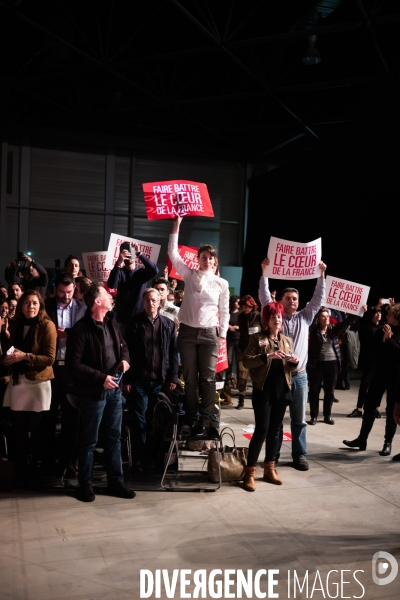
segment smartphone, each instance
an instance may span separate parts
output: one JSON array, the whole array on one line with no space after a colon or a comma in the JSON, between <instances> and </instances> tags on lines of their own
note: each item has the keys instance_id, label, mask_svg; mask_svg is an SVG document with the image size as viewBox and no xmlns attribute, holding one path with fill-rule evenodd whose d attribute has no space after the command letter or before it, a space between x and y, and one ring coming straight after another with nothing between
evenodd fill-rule
<instances>
[{"instance_id":1,"label":"smartphone","mask_svg":"<svg viewBox=\"0 0 400 600\"><path fill-rule=\"evenodd\" d=\"M385 305L385 304L389 304L389 299L387 299L383 298L382 300L382 304Z\"/></svg>"},{"instance_id":2,"label":"smartphone","mask_svg":"<svg viewBox=\"0 0 400 600\"><path fill-rule=\"evenodd\" d=\"M121 381L123 374L123 372L121 371L117 371L114 375L117 379L116 383L119 384Z\"/></svg>"},{"instance_id":3,"label":"smartphone","mask_svg":"<svg viewBox=\"0 0 400 600\"><path fill-rule=\"evenodd\" d=\"M290 360L292 358L292 354L285 354L284 358L287 360Z\"/></svg>"},{"instance_id":4,"label":"smartphone","mask_svg":"<svg viewBox=\"0 0 400 600\"><path fill-rule=\"evenodd\" d=\"M20 261L24 260L23 256L24 252L23 254L21 251L19 251L17 257L19 261Z\"/></svg>"},{"instance_id":5,"label":"smartphone","mask_svg":"<svg viewBox=\"0 0 400 600\"><path fill-rule=\"evenodd\" d=\"M13 353L14 353L15 349L15 348L16 347L12 346L7 350L6 354L9 355Z\"/></svg>"}]
</instances>

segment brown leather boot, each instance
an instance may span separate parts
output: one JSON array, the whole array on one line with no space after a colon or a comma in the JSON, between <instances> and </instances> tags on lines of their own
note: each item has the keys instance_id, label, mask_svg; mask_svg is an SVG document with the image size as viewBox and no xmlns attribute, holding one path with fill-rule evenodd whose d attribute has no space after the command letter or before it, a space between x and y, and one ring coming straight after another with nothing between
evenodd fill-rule
<instances>
[{"instance_id":1,"label":"brown leather boot","mask_svg":"<svg viewBox=\"0 0 400 600\"><path fill-rule=\"evenodd\" d=\"M279 477L275 468L275 461L270 461L272 462L265 462L264 465L264 471L263 480L270 483L277 485L282 485L283 482L281 478Z\"/></svg>"},{"instance_id":2,"label":"brown leather boot","mask_svg":"<svg viewBox=\"0 0 400 600\"><path fill-rule=\"evenodd\" d=\"M255 491L256 487L254 479L256 471L256 467L252 467L246 466L245 468L245 472L243 484L244 489L248 491Z\"/></svg>"},{"instance_id":3,"label":"brown leather boot","mask_svg":"<svg viewBox=\"0 0 400 600\"><path fill-rule=\"evenodd\" d=\"M220 396L225 399L224 400L221 404L222 409L223 408L233 408L233 404L231 394L231 390L228 386L224 386L222 395Z\"/></svg>"}]
</instances>

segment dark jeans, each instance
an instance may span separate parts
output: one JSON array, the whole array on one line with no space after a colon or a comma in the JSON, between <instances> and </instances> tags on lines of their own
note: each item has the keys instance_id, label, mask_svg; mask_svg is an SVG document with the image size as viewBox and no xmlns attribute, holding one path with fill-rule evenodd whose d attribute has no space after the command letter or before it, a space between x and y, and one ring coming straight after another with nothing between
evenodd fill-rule
<instances>
[{"instance_id":1,"label":"dark jeans","mask_svg":"<svg viewBox=\"0 0 400 600\"><path fill-rule=\"evenodd\" d=\"M366 441L375 421L375 409L380 405L384 392L387 391L386 423L385 430L385 442L391 443L395 434L397 426L394 420L393 415L394 405L396 401L396 395L397 373L388 375L387 373L375 372L370 385L365 399L364 408L363 420L359 436L358 437Z\"/></svg>"},{"instance_id":2,"label":"dark jeans","mask_svg":"<svg viewBox=\"0 0 400 600\"><path fill-rule=\"evenodd\" d=\"M237 339L227 337L227 349L228 367L226 371L226 382L228 386L230 385L233 373L233 367L235 362L235 374L237 378L239 371L238 362L236 357L236 353L238 346L239 340Z\"/></svg>"},{"instance_id":3,"label":"dark jeans","mask_svg":"<svg viewBox=\"0 0 400 600\"><path fill-rule=\"evenodd\" d=\"M336 359L332 361L317 361L316 368L308 367L307 370L309 385L309 392L310 414L312 419L317 419L319 412L319 395L322 382L324 391L323 412L324 417L330 417L335 388L338 374L338 364Z\"/></svg>"},{"instance_id":4,"label":"dark jeans","mask_svg":"<svg viewBox=\"0 0 400 600\"><path fill-rule=\"evenodd\" d=\"M82 422L79 447L78 464L78 479L81 486L91 485L94 454L94 450L97 443L100 424L103 418L106 439L105 444L107 478L109 485L118 481L123 481L120 438L122 422L122 394L120 388L109 390L104 390L103 399L96 400L86 399L81 401L81 412Z\"/></svg>"},{"instance_id":5,"label":"dark jeans","mask_svg":"<svg viewBox=\"0 0 400 600\"><path fill-rule=\"evenodd\" d=\"M366 398L367 393L373 377L373 371L372 364L366 368L364 368L362 373L359 390L357 402L357 408L362 409L364 405Z\"/></svg>"},{"instance_id":6,"label":"dark jeans","mask_svg":"<svg viewBox=\"0 0 400 600\"><path fill-rule=\"evenodd\" d=\"M152 409L154 408L152 400L156 394L160 392L162 388L162 382L155 380L149 380L145 381L132 381L133 408L132 439L132 447L135 460L144 461L146 453L146 436L147 424L151 419Z\"/></svg>"},{"instance_id":7,"label":"dark jeans","mask_svg":"<svg viewBox=\"0 0 400 600\"><path fill-rule=\"evenodd\" d=\"M249 445L248 458L247 462L248 466L256 466L257 462L264 440L266 440L265 453L265 462L275 461L280 431L287 405L287 399L273 398L267 389L260 390L253 387L252 398L252 403L254 411L255 421L255 429Z\"/></svg>"},{"instance_id":8,"label":"dark jeans","mask_svg":"<svg viewBox=\"0 0 400 600\"><path fill-rule=\"evenodd\" d=\"M216 385L215 387L216 364L218 355L219 341L216 328L194 328L181 323L178 338L178 349L181 355L183 374L185 385L185 394L187 406L192 414L200 410L200 417L199 424L208 427L210 423L210 416L213 412L215 400ZM199 408L199 387L201 396L201 404Z\"/></svg>"}]
</instances>

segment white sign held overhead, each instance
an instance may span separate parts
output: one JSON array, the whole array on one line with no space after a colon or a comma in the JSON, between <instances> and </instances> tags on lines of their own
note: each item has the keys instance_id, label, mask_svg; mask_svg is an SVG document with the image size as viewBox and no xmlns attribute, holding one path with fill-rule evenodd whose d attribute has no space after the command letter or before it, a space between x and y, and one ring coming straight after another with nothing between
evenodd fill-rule
<instances>
[{"instance_id":1,"label":"white sign held overhead","mask_svg":"<svg viewBox=\"0 0 400 600\"><path fill-rule=\"evenodd\" d=\"M367 304L370 288L371 287L330 276L326 276L326 295L324 303L326 307L339 310L347 313L361 316L364 314L363 305Z\"/></svg>"},{"instance_id":2,"label":"white sign held overhead","mask_svg":"<svg viewBox=\"0 0 400 600\"><path fill-rule=\"evenodd\" d=\"M268 278L279 279L305 280L317 278L320 276L319 264L321 260L321 238L308 243L302 243L284 240L279 238L271 237L268 250L268 257L271 263L264 268L263 275Z\"/></svg>"},{"instance_id":3,"label":"white sign held overhead","mask_svg":"<svg viewBox=\"0 0 400 600\"><path fill-rule=\"evenodd\" d=\"M106 268L112 269L117 261L120 251L120 247L122 243L127 242L132 244L134 243L138 244L140 253L141 252L155 264L157 263L161 247L160 245L113 233L111 233L107 254ZM136 259L136 266L142 266L140 260Z\"/></svg>"}]
</instances>

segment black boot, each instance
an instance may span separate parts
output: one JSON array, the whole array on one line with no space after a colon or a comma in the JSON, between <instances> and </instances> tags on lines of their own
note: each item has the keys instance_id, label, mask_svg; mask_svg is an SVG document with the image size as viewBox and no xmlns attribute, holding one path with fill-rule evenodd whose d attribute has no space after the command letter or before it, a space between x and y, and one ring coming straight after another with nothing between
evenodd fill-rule
<instances>
[{"instance_id":1,"label":"black boot","mask_svg":"<svg viewBox=\"0 0 400 600\"><path fill-rule=\"evenodd\" d=\"M238 400L238 404L235 408L238 410L240 410L244 408L244 403L245 395L243 394L239 394Z\"/></svg>"},{"instance_id":2,"label":"black boot","mask_svg":"<svg viewBox=\"0 0 400 600\"><path fill-rule=\"evenodd\" d=\"M391 454L392 444L388 442L385 442L383 446L383 448L381 452L378 453L382 456L388 456Z\"/></svg>"}]
</instances>

